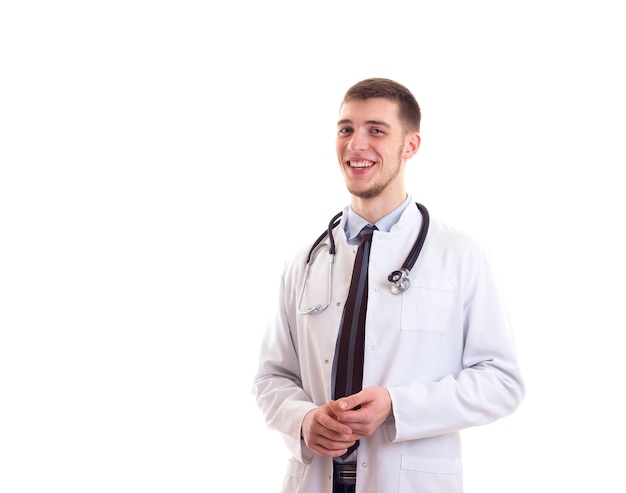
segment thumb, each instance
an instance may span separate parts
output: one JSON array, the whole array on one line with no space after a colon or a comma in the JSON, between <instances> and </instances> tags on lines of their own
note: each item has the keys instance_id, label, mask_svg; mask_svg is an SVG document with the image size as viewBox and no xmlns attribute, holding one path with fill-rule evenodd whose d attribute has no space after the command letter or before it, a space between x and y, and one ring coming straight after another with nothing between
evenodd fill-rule
<instances>
[{"instance_id":1,"label":"thumb","mask_svg":"<svg viewBox=\"0 0 626 493\"><path fill-rule=\"evenodd\" d=\"M329 405L332 411L336 414L350 409L349 397L345 397L335 400L330 400Z\"/></svg>"},{"instance_id":2,"label":"thumb","mask_svg":"<svg viewBox=\"0 0 626 493\"><path fill-rule=\"evenodd\" d=\"M342 398L337 401L337 405L341 411L358 410L361 403L357 393L352 395Z\"/></svg>"}]
</instances>

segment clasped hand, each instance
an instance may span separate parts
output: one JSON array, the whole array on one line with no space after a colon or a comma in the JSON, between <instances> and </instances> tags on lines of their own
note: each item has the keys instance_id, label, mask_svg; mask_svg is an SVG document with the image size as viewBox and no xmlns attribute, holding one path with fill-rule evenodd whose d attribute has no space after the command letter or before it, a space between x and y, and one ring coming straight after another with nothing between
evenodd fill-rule
<instances>
[{"instance_id":1,"label":"clasped hand","mask_svg":"<svg viewBox=\"0 0 626 493\"><path fill-rule=\"evenodd\" d=\"M391 399L386 388L379 386L366 388L355 394L337 400L333 400L307 413L302 424L302 435L308 448L319 455L330 457L338 457L344 454L352 444L361 438L369 436L391 415L392 411Z\"/></svg>"}]
</instances>

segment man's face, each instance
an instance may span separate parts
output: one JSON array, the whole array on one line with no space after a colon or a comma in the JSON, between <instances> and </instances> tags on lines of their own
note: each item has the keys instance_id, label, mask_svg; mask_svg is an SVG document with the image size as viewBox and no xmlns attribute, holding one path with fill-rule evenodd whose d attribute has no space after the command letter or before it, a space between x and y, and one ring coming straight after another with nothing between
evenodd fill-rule
<instances>
[{"instance_id":1,"label":"man's face","mask_svg":"<svg viewBox=\"0 0 626 493\"><path fill-rule=\"evenodd\" d=\"M385 191L392 193L394 189L401 190L404 194L403 173L405 146L410 138L398 116L398 103L387 98L372 98L365 100L355 99L343 104L340 110L337 132L336 147L338 159L349 192L357 197L368 199L376 197Z\"/></svg>"}]
</instances>

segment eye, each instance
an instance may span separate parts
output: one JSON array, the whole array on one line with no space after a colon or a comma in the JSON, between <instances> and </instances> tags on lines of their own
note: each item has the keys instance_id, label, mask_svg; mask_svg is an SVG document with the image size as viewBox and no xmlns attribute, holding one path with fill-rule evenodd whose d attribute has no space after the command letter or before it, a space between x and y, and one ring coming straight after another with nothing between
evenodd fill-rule
<instances>
[{"instance_id":1,"label":"eye","mask_svg":"<svg viewBox=\"0 0 626 493\"><path fill-rule=\"evenodd\" d=\"M371 133L376 134L382 134L386 133L381 129L379 128L372 128L370 131Z\"/></svg>"},{"instance_id":2,"label":"eye","mask_svg":"<svg viewBox=\"0 0 626 493\"><path fill-rule=\"evenodd\" d=\"M353 129L349 127L340 127L338 133L341 134L347 134L352 133Z\"/></svg>"}]
</instances>

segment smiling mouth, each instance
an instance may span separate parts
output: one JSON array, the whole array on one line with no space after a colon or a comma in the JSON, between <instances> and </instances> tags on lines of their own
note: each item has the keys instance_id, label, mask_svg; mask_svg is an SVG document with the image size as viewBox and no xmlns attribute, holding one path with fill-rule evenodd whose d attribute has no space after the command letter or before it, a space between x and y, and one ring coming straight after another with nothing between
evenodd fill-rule
<instances>
[{"instance_id":1,"label":"smiling mouth","mask_svg":"<svg viewBox=\"0 0 626 493\"><path fill-rule=\"evenodd\" d=\"M356 161L348 161L348 165L353 168L359 169L368 168L374 165L375 163L371 161L367 160L360 160Z\"/></svg>"}]
</instances>

